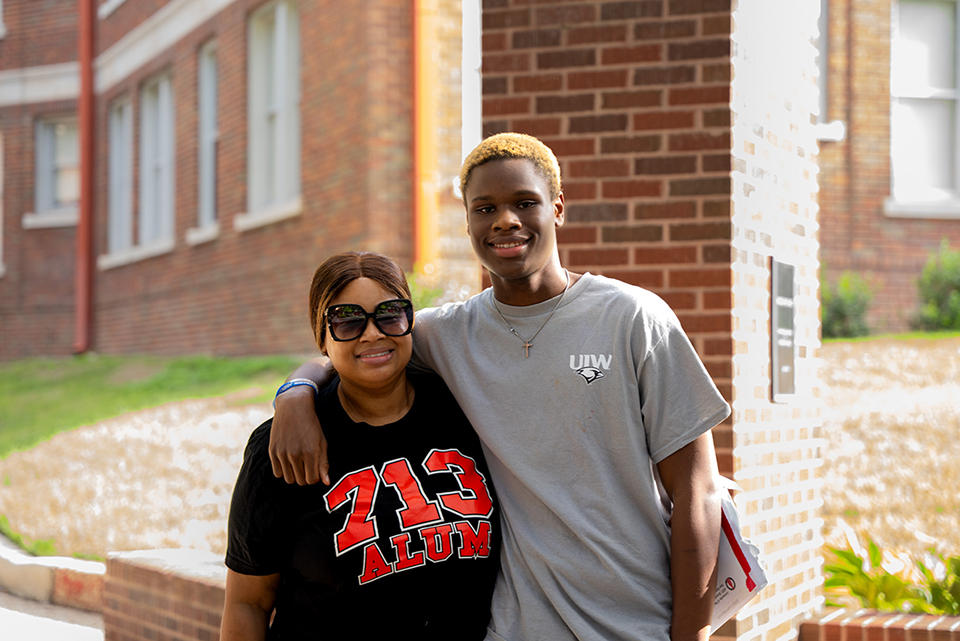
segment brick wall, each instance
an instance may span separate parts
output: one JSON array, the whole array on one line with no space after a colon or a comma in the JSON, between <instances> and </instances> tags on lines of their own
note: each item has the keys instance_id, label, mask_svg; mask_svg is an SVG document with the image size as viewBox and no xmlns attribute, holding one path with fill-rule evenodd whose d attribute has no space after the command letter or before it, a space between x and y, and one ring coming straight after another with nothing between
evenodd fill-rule
<instances>
[{"instance_id":1,"label":"brick wall","mask_svg":"<svg viewBox=\"0 0 960 641\"><path fill-rule=\"evenodd\" d=\"M462 119L469 116L462 113L461 62L463 51L462 4L460 0L437 0L436 28L433 55L439 58L436 99L434 105L437 142L437 162L435 186L438 197L438 260L425 282L444 291L441 301L463 300L481 289L481 269L472 249L466 230L465 215L462 201L454 192L454 185L459 176L462 160ZM481 141L470 141L475 144Z\"/></svg>"},{"instance_id":2,"label":"brick wall","mask_svg":"<svg viewBox=\"0 0 960 641\"><path fill-rule=\"evenodd\" d=\"M23 229L22 216L35 210L34 176L35 126L39 118L76 115L76 106L73 100L28 104L11 104L11 97L5 96L0 112L4 166L0 222L2 226L0 258L4 273L0 280L0 360L40 354L70 354L73 337L73 263L75 252L75 231L73 227ZM76 3L72 0L7 0L3 5L3 22L7 32L0 42L0 71L12 73L21 68L61 64L75 60L77 53L77 24Z\"/></svg>"},{"instance_id":3,"label":"brick wall","mask_svg":"<svg viewBox=\"0 0 960 641\"><path fill-rule=\"evenodd\" d=\"M112 553L107 562L103 604L105 641L153 641L159 639L170 641L214 641L218 639L224 600L226 571L221 558L207 552L183 549Z\"/></svg>"},{"instance_id":4,"label":"brick wall","mask_svg":"<svg viewBox=\"0 0 960 641\"><path fill-rule=\"evenodd\" d=\"M795 639L800 621L822 603L819 547L821 520L816 516L821 503L817 470L821 466L819 388L816 366L819 343L817 260L818 238L815 155L817 150L811 116L817 104L815 52L810 40L816 26L816 3L771 3L767 0L739 0L733 15L733 207L732 218L734 381L733 421L736 479L745 491L737 497L745 535L758 544L765 555L769 583L758 598L739 613L736 626L739 639ZM771 258L795 267L795 395L779 403L771 400Z\"/></svg>"},{"instance_id":5,"label":"brick wall","mask_svg":"<svg viewBox=\"0 0 960 641\"><path fill-rule=\"evenodd\" d=\"M94 346L101 352L123 352L244 354L313 351L306 307L308 281L317 265L331 253L353 247L386 252L409 268L411 260L410 233L410 95L410 28L408 4L396 0L383 0L363 7L321 0L299 1L302 48L302 174L303 214L282 222L240 233L233 228L233 217L247 210L247 17L262 1L238 0L102 95L98 101L97 131L106 131L109 105L123 94L130 97L138 114L138 91L144 82L163 70L171 73L176 113L176 247L169 254L97 272ZM220 72L219 86L218 213L221 235L212 242L191 246L184 241L184 230L196 225L196 71L198 47L215 38ZM108 170L107 145L97 146L96 254L106 248ZM119 10L104 22L127 20ZM129 0L120 8L134 8L140 0ZM134 136L138 136L138 122L135 115Z\"/></svg>"},{"instance_id":6,"label":"brick wall","mask_svg":"<svg viewBox=\"0 0 960 641\"><path fill-rule=\"evenodd\" d=\"M960 246L960 219L920 219L887 217L882 210L883 200L890 195L890 63L891 3L886 0L831 0L829 36L828 119L844 121L848 133L842 142L822 142L820 156L820 198L822 233L822 259L828 275L834 280L842 271L853 270L867 275L877 287L876 298L867 316L873 331L902 331L908 328L918 309L916 282L930 251L936 251L942 238L948 238L954 248Z\"/></svg>"},{"instance_id":7,"label":"brick wall","mask_svg":"<svg viewBox=\"0 0 960 641\"><path fill-rule=\"evenodd\" d=\"M4 157L2 224L2 261L4 273L0 280L0 360L38 355L63 355L72 352L74 299L72 278L75 256L75 230L74 226L27 229L22 225L23 215L35 211L34 167L36 123L40 118L75 115L75 102L60 101L55 103L17 105L0 108L0 124Z\"/></svg>"},{"instance_id":8,"label":"brick wall","mask_svg":"<svg viewBox=\"0 0 960 641\"><path fill-rule=\"evenodd\" d=\"M538 136L553 149L561 162L567 219L559 234L561 260L569 269L603 274L656 291L673 307L723 394L731 401L730 144L730 1L648 0L620 2L530 3L523 0L486 0L483 5L483 101L484 135L513 130ZM732 474L732 433L728 422L714 430L722 472Z\"/></svg>"},{"instance_id":9,"label":"brick wall","mask_svg":"<svg viewBox=\"0 0 960 641\"><path fill-rule=\"evenodd\" d=\"M2 20L7 33L0 41L0 70L6 70L62 63L76 60L78 47L76 2L68 0L7 0L3 3Z\"/></svg>"},{"instance_id":10,"label":"brick wall","mask_svg":"<svg viewBox=\"0 0 960 641\"><path fill-rule=\"evenodd\" d=\"M800 641L960 641L960 617L894 613L883 613L874 611L838 609L800 624Z\"/></svg>"},{"instance_id":11,"label":"brick wall","mask_svg":"<svg viewBox=\"0 0 960 641\"><path fill-rule=\"evenodd\" d=\"M94 254L106 254L108 190L108 112L113 101L128 96L134 111L133 203L137 207L139 92L144 84L161 72L170 74L175 104L175 247L169 253L95 273L93 349L106 353L210 353L227 355L283 352L307 354L314 350L305 308L307 283L317 265L328 255L346 249L370 249L390 254L406 269L413 268L412 157L412 10L407 0L374 0L361 5L327 0L298 1L301 33L302 215L245 233L234 230L234 216L247 210L247 19L265 0L236 0L190 29L171 45L119 77L110 63L131 58L115 55L132 29L145 29L181 4L160 0L126 0L107 16L96 19L98 87L95 142ZM33 122L40 113L74 112L74 101L0 108L6 152L3 235L5 273L0 279L0 319L4 331L0 359L37 354L66 354L72 350L74 229L20 230L19 219L33 203L33 168L28 161L33 155ZM460 166L459 2L438 2L436 42L442 44L439 72L437 190L443 217L438 278L458 296L477 291L478 271L462 227L462 211L450 185ZM199 47L216 40L219 71L218 238L195 246L186 242L186 231L197 225L197 72ZM59 63L76 59L75 3L44 1L41 33L23 26L28 2L5 2L8 33L0 42L0 65L38 63L27 51L60 52L63 41L71 44ZM69 25L69 38L49 24Z\"/></svg>"}]
</instances>

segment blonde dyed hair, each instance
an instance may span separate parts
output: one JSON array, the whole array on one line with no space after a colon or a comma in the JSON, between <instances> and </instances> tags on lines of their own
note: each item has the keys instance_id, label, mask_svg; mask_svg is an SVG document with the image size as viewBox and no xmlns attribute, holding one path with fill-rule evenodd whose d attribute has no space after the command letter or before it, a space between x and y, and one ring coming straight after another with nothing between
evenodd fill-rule
<instances>
[{"instance_id":1,"label":"blonde dyed hair","mask_svg":"<svg viewBox=\"0 0 960 641\"><path fill-rule=\"evenodd\" d=\"M479 166L495 160L518 159L526 159L531 161L540 175L546 180L549 186L551 200L557 199L561 191L561 178L558 160L550 148L533 136L517 133L500 133L487 138L476 147L465 159L459 177L463 201L466 207L466 194L472 171Z\"/></svg>"}]
</instances>

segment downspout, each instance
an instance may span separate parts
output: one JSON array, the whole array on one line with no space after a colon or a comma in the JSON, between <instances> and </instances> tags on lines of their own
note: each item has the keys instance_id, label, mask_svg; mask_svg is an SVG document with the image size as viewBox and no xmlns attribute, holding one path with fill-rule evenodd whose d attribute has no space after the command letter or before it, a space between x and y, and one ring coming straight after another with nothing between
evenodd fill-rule
<instances>
[{"instance_id":1,"label":"downspout","mask_svg":"<svg viewBox=\"0 0 960 641\"><path fill-rule=\"evenodd\" d=\"M78 104L78 121L80 152L79 163L80 167L79 212L76 240L75 296L75 326L74 353L86 353L91 347L93 280L92 241L93 217L94 155L93 151L94 131L94 100L93 69L95 9L93 0L79 0L79 46L80 92Z\"/></svg>"},{"instance_id":2,"label":"downspout","mask_svg":"<svg viewBox=\"0 0 960 641\"><path fill-rule=\"evenodd\" d=\"M411 0L412 75L411 134L411 151L412 155L411 170L411 202L412 242L413 246L411 266L415 271L421 259L420 232L420 225L421 189L419 179L421 171L421 162L419 132L420 90L420 59L421 55L419 25L419 0Z\"/></svg>"},{"instance_id":3,"label":"downspout","mask_svg":"<svg viewBox=\"0 0 960 641\"><path fill-rule=\"evenodd\" d=\"M434 54L438 48L436 40L436 25L437 5L436 0L413 0L414 99L413 104L414 176L414 271L431 271L436 265L439 240L439 209L437 144L435 123L438 86L436 64Z\"/></svg>"}]
</instances>

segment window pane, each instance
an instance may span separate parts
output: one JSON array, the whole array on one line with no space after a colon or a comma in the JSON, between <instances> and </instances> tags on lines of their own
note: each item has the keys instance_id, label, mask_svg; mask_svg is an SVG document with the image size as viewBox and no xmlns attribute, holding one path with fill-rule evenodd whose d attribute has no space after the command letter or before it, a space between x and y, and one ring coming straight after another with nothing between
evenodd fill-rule
<instances>
[{"instance_id":1,"label":"window pane","mask_svg":"<svg viewBox=\"0 0 960 641\"><path fill-rule=\"evenodd\" d=\"M78 202L79 198L79 169L76 167L58 169L56 176L56 197L58 206L70 205Z\"/></svg>"},{"instance_id":2,"label":"window pane","mask_svg":"<svg viewBox=\"0 0 960 641\"><path fill-rule=\"evenodd\" d=\"M898 29L893 45L892 89L895 95L925 95L925 89L952 89L956 87L955 46L956 3L949 1L929 1L901 0L899 4Z\"/></svg>"},{"instance_id":3,"label":"window pane","mask_svg":"<svg viewBox=\"0 0 960 641\"><path fill-rule=\"evenodd\" d=\"M74 123L57 123L55 126L56 148L56 161L58 165L73 165L77 163L78 151L78 138L77 125Z\"/></svg>"},{"instance_id":4,"label":"window pane","mask_svg":"<svg viewBox=\"0 0 960 641\"><path fill-rule=\"evenodd\" d=\"M56 123L53 128L54 134L55 161L54 159L55 206L59 206L75 204L79 198L78 136L76 123Z\"/></svg>"},{"instance_id":5,"label":"window pane","mask_svg":"<svg viewBox=\"0 0 960 641\"><path fill-rule=\"evenodd\" d=\"M955 169L953 150L956 101L940 100L902 99L892 101L892 156L894 192L897 199L912 200L946 197L945 191L953 190Z\"/></svg>"},{"instance_id":6,"label":"window pane","mask_svg":"<svg viewBox=\"0 0 960 641\"><path fill-rule=\"evenodd\" d=\"M200 60L199 87L199 138L198 142L199 152L199 207L198 226L203 227L216 221L216 157L217 135L217 83L216 50L212 43L201 49Z\"/></svg>"},{"instance_id":7,"label":"window pane","mask_svg":"<svg viewBox=\"0 0 960 641\"><path fill-rule=\"evenodd\" d=\"M109 149L109 212L108 245L110 253L130 247L132 240L131 200L132 196L131 170L132 134L132 107L128 101L113 107L110 114Z\"/></svg>"}]
</instances>

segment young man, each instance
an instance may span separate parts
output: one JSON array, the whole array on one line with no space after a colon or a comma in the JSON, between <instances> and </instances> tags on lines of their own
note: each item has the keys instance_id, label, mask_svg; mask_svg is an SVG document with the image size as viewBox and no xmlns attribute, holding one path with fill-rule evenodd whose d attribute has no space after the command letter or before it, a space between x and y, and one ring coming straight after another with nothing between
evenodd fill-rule
<instances>
[{"instance_id":1,"label":"young man","mask_svg":"<svg viewBox=\"0 0 960 641\"><path fill-rule=\"evenodd\" d=\"M466 159L460 176L469 232L476 255L489 272L493 287L465 302L419 312L414 331L414 361L441 374L479 434L503 509L502 573L497 582L487 640L630 639L656 641L708 638L713 602L714 572L720 534L720 511L715 454L710 430L730 413L668 305L648 291L599 276L569 273L560 263L555 232L565 221L558 163L552 152L535 138L517 134L501 134L485 140ZM278 397L271 456L275 475L303 484L326 479L325 443L313 412L313 396L298 390ZM326 376L317 363L306 363L294 375L321 380Z\"/></svg>"}]
</instances>

